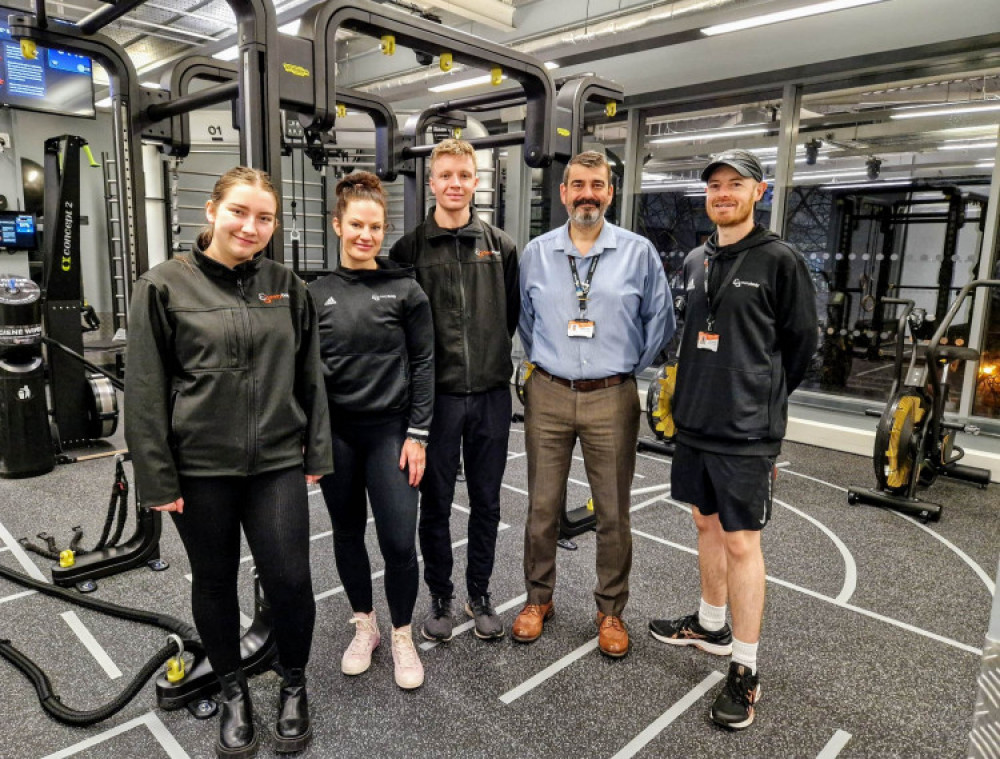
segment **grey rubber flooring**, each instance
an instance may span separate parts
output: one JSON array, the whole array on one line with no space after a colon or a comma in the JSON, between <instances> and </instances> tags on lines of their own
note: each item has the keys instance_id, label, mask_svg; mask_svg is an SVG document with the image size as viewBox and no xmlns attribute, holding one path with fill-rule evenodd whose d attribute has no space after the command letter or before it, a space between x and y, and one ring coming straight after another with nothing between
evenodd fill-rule
<instances>
[{"instance_id":1,"label":"grey rubber flooring","mask_svg":"<svg viewBox=\"0 0 1000 759\"><path fill-rule=\"evenodd\" d=\"M924 525L895 513L846 503L846 486L872 484L871 462L861 457L788 443L782 455L774 519L764 533L769 593L759 660L763 693L755 725L737 734L713 727L707 714L728 660L656 642L645 629L650 618L692 613L699 600L694 530L685 507L669 499L669 459L640 454L633 498L634 566L626 619L634 648L624 660L608 660L595 649L595 533L579 536L577 551L559 551L556 615L535 644L478 641L467 628L447 644L421 651L427 682L416 692L403 692L393 683L386 608L380 578L374 584L385 640L367 674L350 679L339 672L339 659L352 634L349 608L334 567L329 521L319 492L311 494L314 588L320 600L309 676L315 735L308 757L824 757L964 757L1000 552L1000 487L979 490L957 482L939 481L925 495L946 507L940 523ZM163 632L66 605L0 579L0 638L9 639L46 669L65 705L90 709L113 698L164 643ZM67 728L45 717L28 682L10 664L0 661L0 757L212 757L217 722L157 708L152 682L121 713L92 728ZM21 551L14 539L47 530L65 544L77 523L86 528L85 547L100 535L115 467L109 457L60 467L41 478L0 481L0 564L23 571L27 561L49 577L47 561ZM523 527L528 504L523 432L513 425L492 594L508 628L521 604ZM172 567L159 574L143 568L100 580L96 597L190 619L188 565L173 527L166 519L160 550ZM275 717L277 678L270 672L251 681L258 721L264 730ZM467 496L460 485L452 520L457 586L462 587ZM570 504L583 504L588 496L583 460L577 460L569 487ZM241 569L242 607L251 613L251 563ZM373 529L368 532L374 572L382 568ZM429 601L422 589L414 619L424 615ZM266 736L259 757L274 756Z\"/></svg>"}]
</instances>

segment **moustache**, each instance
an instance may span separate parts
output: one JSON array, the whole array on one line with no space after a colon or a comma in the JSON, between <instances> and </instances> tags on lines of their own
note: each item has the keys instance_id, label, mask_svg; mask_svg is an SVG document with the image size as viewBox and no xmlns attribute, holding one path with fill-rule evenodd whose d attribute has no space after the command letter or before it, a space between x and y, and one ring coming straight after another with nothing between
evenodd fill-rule
<instances>
[{"instance_id":1,"label":"moustache","mask_svg":"<svg viewBox=\"0 0 1000 759\"><path fill-rule=\"evenodd\" d=\"M574 208L578 208L583 205L587 205L596 207L600 208L600 204L596 201L591 199L579 199L574 202Z\"/></svg>"}]
</instances>

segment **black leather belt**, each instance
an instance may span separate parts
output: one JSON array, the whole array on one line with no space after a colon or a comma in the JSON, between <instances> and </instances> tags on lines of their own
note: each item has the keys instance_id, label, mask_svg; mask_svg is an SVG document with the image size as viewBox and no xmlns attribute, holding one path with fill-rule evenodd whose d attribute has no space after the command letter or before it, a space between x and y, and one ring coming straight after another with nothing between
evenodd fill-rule
<instances>
[{"instance_id":1,"label":"black leather belt","mask_svg":"<svg viewBox=\"0 0 1000 759\"><path fill-rule=\"evenodd\" d=\"M598 379L582 379L572 380L556 376L549 373L540 367L536 366L534 371L543 377L551 381L579 392L586 392L613 387L621 384L632 378L632 374L620 374Z\"/></svg>"}]
</instances>

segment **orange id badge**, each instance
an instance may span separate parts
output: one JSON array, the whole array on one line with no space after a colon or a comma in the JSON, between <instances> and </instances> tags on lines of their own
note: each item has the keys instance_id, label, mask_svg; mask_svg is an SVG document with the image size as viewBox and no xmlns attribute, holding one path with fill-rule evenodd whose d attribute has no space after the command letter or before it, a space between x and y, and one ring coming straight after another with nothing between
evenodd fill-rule
<instances>
[{"instance_id":1,"label":"orange id badge","mask_svg":"<svg viewBox=\"0 0 1000 759\"><path fill-rule=\"evenodd\" d=\"M718 352L719 342L719 335L715 333L701 331L698 333L697 348L702 350L706 350L714 352Z\"/></svg>"},{"instance_id":2,"label":"orange id badge","mask_svg":"<svg viewBox=\"0 0 1000 759\"><path fill-rule=\"evenodd\" d=\"M570 338L594 338L595 322L588 319L575 319L568 322L568 331L567 333Z\"/></svg>"}]
</instances>

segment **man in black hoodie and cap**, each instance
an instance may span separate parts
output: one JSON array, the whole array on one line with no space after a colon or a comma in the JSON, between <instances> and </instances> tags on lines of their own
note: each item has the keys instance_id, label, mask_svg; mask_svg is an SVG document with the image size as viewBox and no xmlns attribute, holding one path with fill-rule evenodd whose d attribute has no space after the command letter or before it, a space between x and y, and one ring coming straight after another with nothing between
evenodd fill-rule
<instances>
[{"instance_id":1,"label":"man in black hoodie and cap","mask_svg":"<svg viewBox=\"0 0 1000 759\"><path fill-rule=\"evenodd\" d=\"M673 499L693 504L692 513L697 531L702 598L699 611L683 618L651 621L650 632L658 640L673 645L694 646L714 655L732 655L727 682L712 705L711 716L715 723L736 730L750 726L760 694L756 657L764 605L765 573L760 533L771 517L775 464L786 429L788 396L801 381L818 343L815 291L803 257L785 241L754 222L753 210L767 188L758 158L744 150L729 150L714 157L701 175L707 184L706 211L717 231L686 257L683 269L687 302L673 405L677 434L671 475ZM726 623L726 602L731 606L732 628Z\"/></svg>"}]
</instances>

